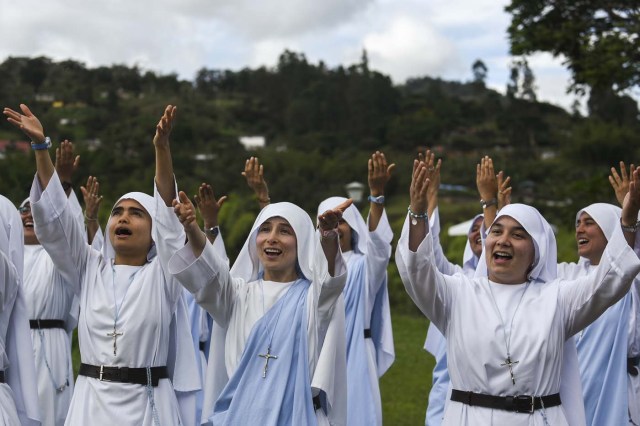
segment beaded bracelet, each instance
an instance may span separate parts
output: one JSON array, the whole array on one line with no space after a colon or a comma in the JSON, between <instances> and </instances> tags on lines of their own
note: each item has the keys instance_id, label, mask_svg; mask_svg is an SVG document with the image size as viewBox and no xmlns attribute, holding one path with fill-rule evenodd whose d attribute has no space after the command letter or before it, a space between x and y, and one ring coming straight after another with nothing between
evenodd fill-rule
<instances>
[{"instance_id":1,"label":"beaded bracelet","mask_svg":"<svg viewBox=\"0 0 640 426\"><path fill-rule=\"evenodd\" d=\"M428 214L427 212L419 214L412 211L410 206L408 206L408 213L411 218L411 224L413 225L417 225L418 221L416 220L421 219L427 220L428 218Z\"/></svg>"}]
</instances>

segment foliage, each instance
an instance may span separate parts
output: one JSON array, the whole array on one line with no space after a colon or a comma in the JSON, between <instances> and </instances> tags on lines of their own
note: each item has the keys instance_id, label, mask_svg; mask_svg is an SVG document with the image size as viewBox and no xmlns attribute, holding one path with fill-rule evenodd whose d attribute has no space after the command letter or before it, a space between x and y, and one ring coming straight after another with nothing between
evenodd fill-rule
<instances>
[{"instance_id":1,"label":"foliage","mask_svg":"<svg viewBox=\"0 0 640 426\"><path fill-rule=\"evenodd\" d=\"M543 0L539 1L525 0L512 0L505 10L512 15L512 21L508 29L511 46L511 53L515 55L528 55L540 51L563 57L573 79L572 90L583 94L586 88L624 90L640 84L640 54L638 48L640 33L640 8L637 2L626 0L615 0L604 2L597 0Z\"/></svg>"}]
</instances>

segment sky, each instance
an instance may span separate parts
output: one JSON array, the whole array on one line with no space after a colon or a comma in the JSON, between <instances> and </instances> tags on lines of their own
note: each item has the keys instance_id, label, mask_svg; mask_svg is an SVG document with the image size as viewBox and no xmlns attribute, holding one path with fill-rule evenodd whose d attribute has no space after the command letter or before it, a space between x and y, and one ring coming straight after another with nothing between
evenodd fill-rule
<instances>
[{"instance_id":1,"label":"sky","mask_svg":"<svg viewBox=\"0 0 640 426\"><path fill-rule=\"evenodd\" d=\"M511 18L503 9L509 2L504 0L106 0L99 1L81 0L13 1L0 0L0 62L11 56L46 56L54 60L74 59L90 67L123 64L162 74L177 73L182 79L193 80L200 68L237 70L247 67L274 66L285 48L305 55L313 64L323 60L329 67L359 63L364 48L367 52L370 67L391 77L394 83L401 84L408 78L427 76L462 82L472 80L471 65L479 58L488 66L487 86L504 93L509 76L508 68L511 61L506 30ZM566 93L570 76L559 59L547 54L538 54L528 59L535 76L538 99L570 109L575 97Z\"/></svg>"}]
</instances>

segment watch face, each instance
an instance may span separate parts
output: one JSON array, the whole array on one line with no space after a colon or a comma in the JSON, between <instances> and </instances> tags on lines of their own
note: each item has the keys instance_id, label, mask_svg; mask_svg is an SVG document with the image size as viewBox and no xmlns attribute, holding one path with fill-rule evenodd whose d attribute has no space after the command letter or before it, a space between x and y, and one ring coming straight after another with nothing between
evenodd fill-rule
<instances>
[{"instance_id":1,"label":"watch face","mask_svg":"<svg viewBox=\"0 0 640 426\"><path fill-rule=\"evenodd\" d=\"M206 229L206 233L215 237L216 236L218 235L219 231L219 227L215 226L217 227L214 227Z\"/></svg>"}]
</instances>

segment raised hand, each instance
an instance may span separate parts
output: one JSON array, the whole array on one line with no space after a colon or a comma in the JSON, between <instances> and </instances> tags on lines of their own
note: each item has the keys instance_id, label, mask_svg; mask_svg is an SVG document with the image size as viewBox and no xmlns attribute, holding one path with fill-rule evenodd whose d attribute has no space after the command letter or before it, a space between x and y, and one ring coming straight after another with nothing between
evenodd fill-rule
<instances>
[{"instance_id":1,"label":"raised hand","mask_svg":"<svg viewBox=\"0 0 640 426\"><path fill-rule=\"evenodd\" d=\"M156 132L154 137L153 142L156 147L163 147L169 145L169 137L173 127L177 112L177 106L167 105L164 111L163 115L160 119L156 127Z\"/></svg>"},{"instance_id":2,"label":"raised hand","mask_svg":"<svg viewBox=\"0 0 640 426\"><path fill-rule=\"evenodd\" d=\"M498 188L498 183L492 160L489 156L484 156L479 164L477 164L476 173L476 182L479 194L482 200L486 201L493 200L497 202Z\"/></svg>"},{"instance_id":3,"label":"raised hand","mask_svg":"<svg viewBox=\"0 0 640 426\"><path fill-rule=\"evenodd\" d=\"M377 150L368 161L368 182L371 195L375 197L382 195L384 195L384 187L391 178L392 172L395 167L395 162L389 165L384 154Z\"/></svg>"},{"instance_id":4,"label":"raised hand","mask_svg":"<svg viewBox=\"0 0 640 426\"><path fill-rule=\"evenodd\" d=\"M424 160L427 167L427 178L430 182L427 192L428 212L427 212L430 218L438 204L438 197L441 178L441 168L442 160L438 159L436 163L435 158L435 154L428 149L423 157L422 154L417 155L419 160Z\"/></svg>"},{"instance_id":5,"label":"raised hand","mask_svg":"<svg viewBox=\"0 0 640 426\"><path fill-rule=\"evenodd\" d=\"M192 250L195 257L199 257L201 254L206 244L206 239L205 235L199 227L196 220L196 210L193 204L184 191L179 191L177 201L175 198L172 202L174 212L183 226L188 239L192 246Z\"/></svg>"},{"instance_id":6,"label":"raised hand","mask_svg":"<svg viewBox=\"0 0 640 426\"><path fill-rule=\"evenodd\" d=\"M193 196L196 202L196 207L199 211L204 221L204 228L210 228L218 225L218 215L222 206L227 199L227 196L223 196L216 200L212 186L203 182L198 189L198 194Z\"/></svg>"},{"instance_id":7,"label":"raised hand","mask_svg":"<svg viewBox=\"0 0 640 426\"><path fill-rule=\"evenodd\" d=\"M89 176L87 180L86 186L81 186L80 188L83 196L85 207L85 219L88 221L96 221L98 216L99 207L103 199L99 192L99 183L97 177Z\"/></svg>"},{"instance_id":8,"label":"raised hand","mask_svg":"<svg viewBox=\"0 0 640 426\"><path fill-rule=\"evenodd\" d=\"M428 206L428 200L427 195L430 184L431 183L428 177L430 172L427 165L424 161L414 160L413 165L412 179L410 186L410 209L414 214L419 215L426 214Z\"/></svg>"},{"instance_id":9,"label":"raised hand","mask_svg":"<svg viewBox=\"0 0 640 426\"><path fill-rule=\"evenodd\" d=\"M332 209L326 210L325 212L318 216L318 220L319 228L321 232L330 231L334 231L336 230L344 212L353 203L352 199L348 199L336 207ZM337 237L337 231L336 234Z\"/></svg>"},{"instance_id":10,"label":"raised hand","mask_svg":"<svg viewBox=\"0 0 640 426\"><path fill-rule=\"evenodd\" d=\"M622 161L620 161L620 175L615 168L616 167L611 167L611 174L608 178L611 185L614 190L617 201L622 206L626 195L629 191L629 185L636 167L631 163L629 173L627 173L626 164Z\"/></svg>"},{"instance_id":11,"label":"raised hand","mask_svg":"<svg viewBox=\"0 0 640 426\"><path fill-rule=\"evenodd\" d=\"M504 177L504 172L500 171L496 176L498 188L497 203L498 201L498 210L511 203L511 199L512 187L508 185L510 185L511 180L510 176Z\"/></svg>"},{"instance_id":12,"label":"raised hand","mask_svg":"<svg viewBox=\"0 0 640 426\"><path fill-rule=\"evenodd\" d=\"M73 174L79 166L80 156L78 155L74 157L74 148L73 143L65 139L56 150L55 163L55 168L61 182L71 183Z\"/></svg>"},{"instance_id":13,"label":"raised hand","mask_svg":"<svg viewBox=\"0 0 640 426\"><path fill-rule=\"evenodd\" d=\"M21 113L6 107L4 108L3 113L9 122L20 129L35 143L42 143L45 139L43 127L39 120L30 110L25 104L20 104Z\"/></svg>"},{"instance_id":14,"label":"raised hand","mask_svg":"<svg viewBox=\"0 0 640 426\"><path fill-rule=\"evenodd\" d=\"M263 208L270 203L269 193L267 184L264 178L264 167L259 163L259 159L256 157L251 157L246 160L244 171L241 173L245 178L249 187L254 191L261 208Z\"/></svg>"}]
</instances>

